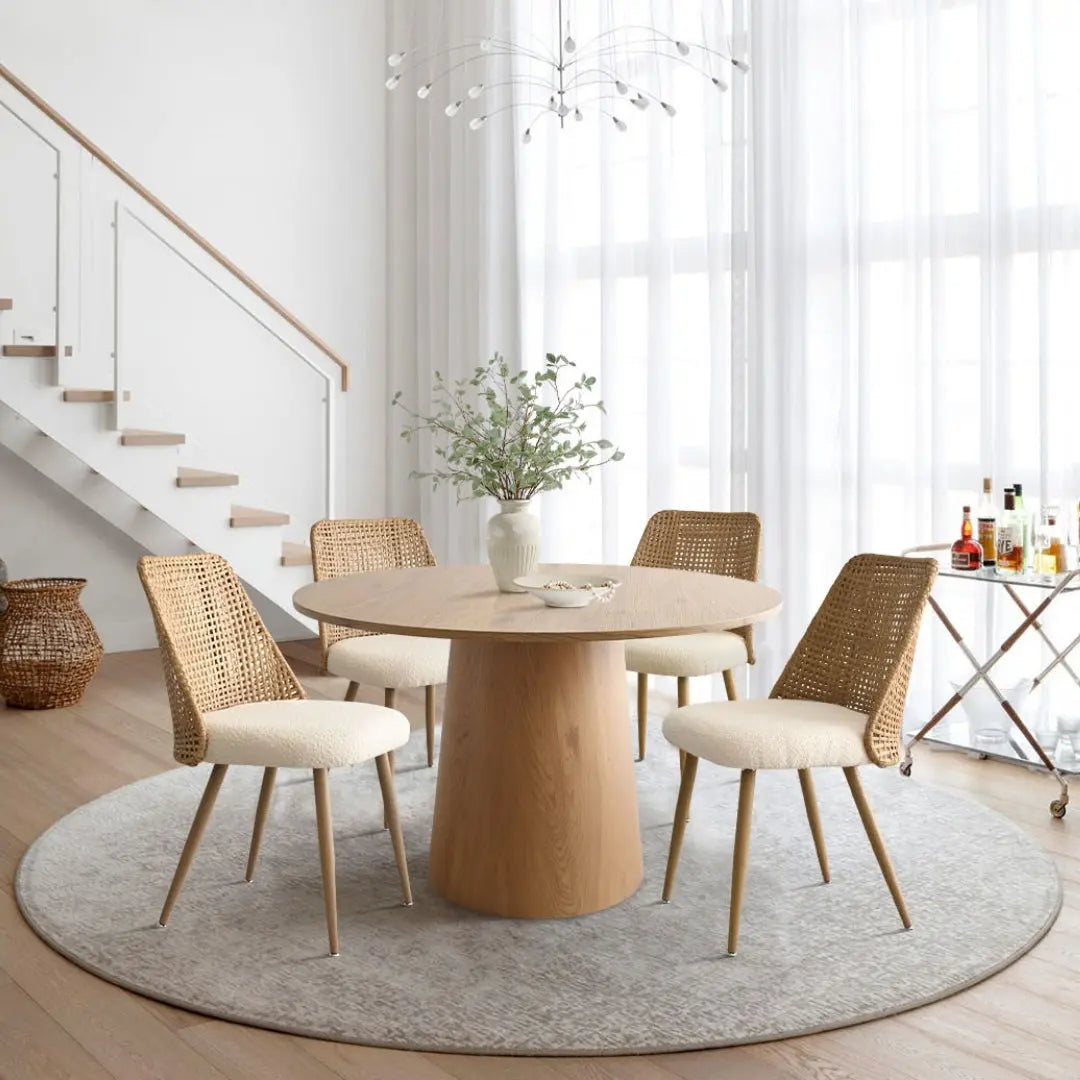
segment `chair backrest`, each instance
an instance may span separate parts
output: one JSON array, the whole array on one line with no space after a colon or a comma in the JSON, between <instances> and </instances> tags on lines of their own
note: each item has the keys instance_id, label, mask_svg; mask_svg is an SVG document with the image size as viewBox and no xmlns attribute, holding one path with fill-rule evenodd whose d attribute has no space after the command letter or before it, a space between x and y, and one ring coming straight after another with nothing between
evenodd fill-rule
<instances>
[{"instance_id":1,"label":"chair backrest","mask_svg":"<svg viewBox=\"0 0 1080 1080\"><path fill-rule=\"evenodd\" d=\"M376 570L436 565L436 559L418 522L409 518L383 518L379 519L325 519L317 522L311 527L310 543L315 581ZM331 644L346 638L367 635L372 632L320 622L320 637L324 666Z\"/></svg>"},{"instance_id":2,"label":"chair backrest","mask_svg":"<svg viewBox=\"0 0 1080 1080\"><path fill-rule=\"evenodd\" d=\"M869 715L864 740L869 759L882 767L898 762L904 705L923 610L938 570L936 560L862 553L848 561L839 574L773 688L770 697L829 702Z\"/></svg>"},{"instance_id":3,"label":"chair backrest","mask_svg":"<svg viewBox=\"0 0 1080 1080\"><path fill-rule=\"evenodd\" d=\"M197 765L205 755L207 735L201 714L249 702L305 698L304 691L229 564L219 555L204 553L179 556L143 556L138 563L139 574L151 608L161 652L174 729L174 758L184 764Z\"/></svg>"},{"instance_id":4,"label":"chair backrest","mask_svg":"<svg viewBox=\"0 0 1080 1080\"><path fill-rule=\"evenodd\" d=\"M761 522L756 514L747 512L718 512L663 510L649 518L630 565L678 569L724 575L753 581L757 580L760 554ZM749 663L754 663L753 630L748 626L733 631L745 638Z\"/></svg>"}]
</instances>

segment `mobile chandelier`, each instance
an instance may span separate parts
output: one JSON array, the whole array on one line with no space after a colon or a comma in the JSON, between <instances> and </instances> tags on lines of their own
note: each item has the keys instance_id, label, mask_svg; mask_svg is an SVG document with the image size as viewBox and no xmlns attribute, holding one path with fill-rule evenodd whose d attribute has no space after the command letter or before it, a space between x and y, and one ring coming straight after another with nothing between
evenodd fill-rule
<instances>
[{"instance_id":1,"label":"mobile chandelier","mask_svg":"<svg viewBox=\"0 0 1080 1080\"><path fill-rule=\"evenodd\" d=\"M654 105L671 118L678 112L675 104L619 66L637 67L633 62L647 57L687 67L701 75L721 92L728 90L727 75L732 68L744 73L750 69L747 62L706 45L677 38L651 25L633 24L611 27L580 43L575 40L566 0L557 0L556 45L528 45L509 37L485 36L443 48L421 47L390 53L387 60L390 73L384 85L391 92L429 65L442 68L415 89L417 97L425 102L447 86L456 71L472 71L477 79L460 99L448 101L443 111L451 121L475 104L476 113L467 123L471 131L479 131L492 117L507 111L528 110L534 113L522 134L522 142L530 143L536 123L545 118L557 118L561 129L569 118L581 122L592 111L625 133L628 126L623 116L633 114L621 105L643 112ZM499 104L498 91L525 92L529 99ZM499 72L499 64L510 65L510 73Z\"/></svg>"}]
</instances>

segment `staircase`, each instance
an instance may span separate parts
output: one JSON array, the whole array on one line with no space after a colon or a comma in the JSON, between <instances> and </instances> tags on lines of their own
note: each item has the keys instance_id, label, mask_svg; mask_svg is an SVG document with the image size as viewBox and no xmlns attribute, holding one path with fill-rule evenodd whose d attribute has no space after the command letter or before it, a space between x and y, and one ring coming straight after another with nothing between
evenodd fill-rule
<instances>
[{"instance_id":1,"label":"staircase","mask_svg":"<svg viewBox=\"0 0 1080 1080\"><path fill-rule=\"evenodd\" d=\"M163 554L205 549L223 554L253 589L295 619L290 597L311 575L307 532L314 519L333 515L338 445L334 422L349 370L330 347L0 64L0 149L6 167L13 160L26 190L49 189L20 208L0 208L0 443L150 551ZM22 254L28 234L35 241L33 258Z\"/></svg>"}]
</instances>

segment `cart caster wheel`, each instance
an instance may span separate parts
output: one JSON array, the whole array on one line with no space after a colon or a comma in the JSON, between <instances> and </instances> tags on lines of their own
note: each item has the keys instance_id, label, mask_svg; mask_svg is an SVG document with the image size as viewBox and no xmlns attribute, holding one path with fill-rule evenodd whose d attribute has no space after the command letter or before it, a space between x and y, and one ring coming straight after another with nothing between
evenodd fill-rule
<instances>
[{"instance_id":1,"label":"cart caster wheel","mask_svg":"<svg viewBox=\"0 0 1080 1080\"><path fill-rule=\"evenodd\" d=\"M905 777L910 777L912 772L912 761L905 761L900 764L899 769L901 775Z\"/></svg>"},{"instance_id":2,"label":"cart caster wheel","mask_svg":"<svg viewBox=\"0 0 1080 1080\"><path fill-rule=\"evenodd\" d=\"M1055 799L1050 804L1050 814L1056 819L1060 819L1064 818L1067 809L1067 805L1063 800Z\"/></svg>"}]
</instances>

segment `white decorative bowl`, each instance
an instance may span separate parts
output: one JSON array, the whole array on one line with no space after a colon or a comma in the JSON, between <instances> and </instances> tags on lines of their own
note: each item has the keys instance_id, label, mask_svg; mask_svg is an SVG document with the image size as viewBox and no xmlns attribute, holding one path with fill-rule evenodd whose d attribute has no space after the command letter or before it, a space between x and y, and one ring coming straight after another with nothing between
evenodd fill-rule
<instances>
[{"instance_id":1,"label":"white decorative bowl","mask_svg":"<svg viewBox=\"0 0 1080 1080\"><path fill-rule=\"evenodd\" d=\"M593 575L575 574L556 575L552 574L533 574L514 578L514 584L543 601L547 606L565 608L583 607L596 600L604 601L609 600L614 590L621 582ZM563 587L552 587L557 584Z\"/></svg>"}]
</instances>

